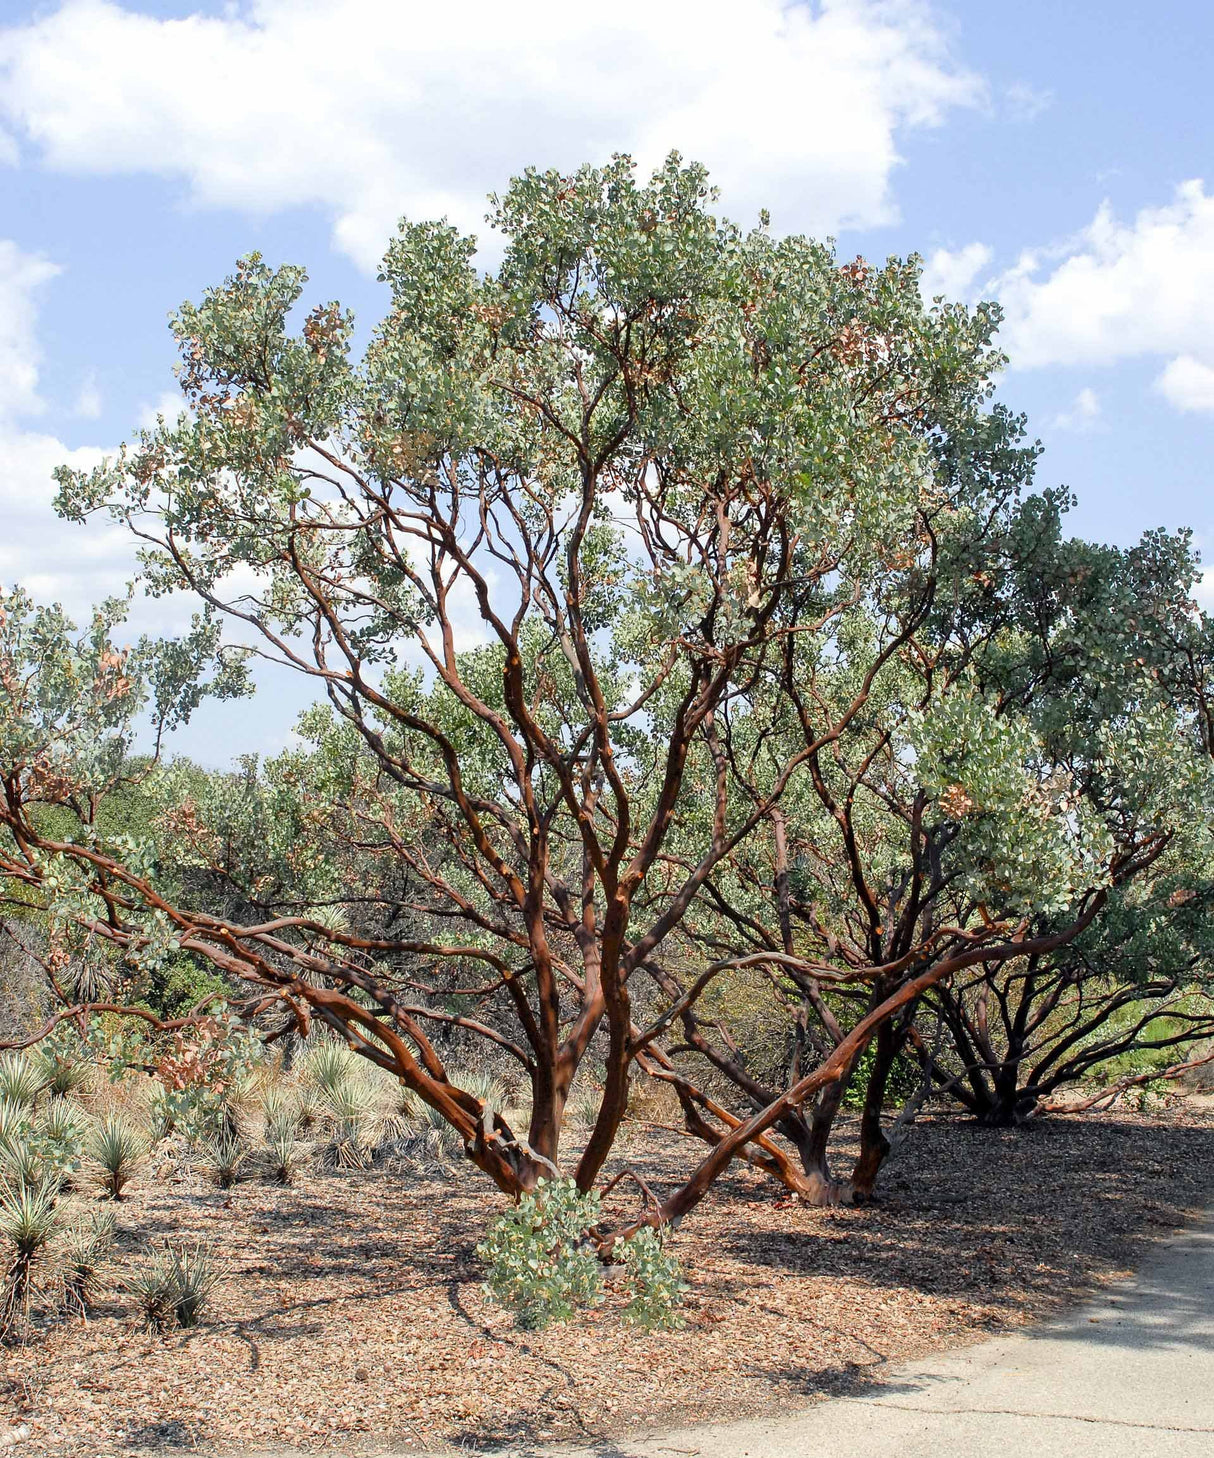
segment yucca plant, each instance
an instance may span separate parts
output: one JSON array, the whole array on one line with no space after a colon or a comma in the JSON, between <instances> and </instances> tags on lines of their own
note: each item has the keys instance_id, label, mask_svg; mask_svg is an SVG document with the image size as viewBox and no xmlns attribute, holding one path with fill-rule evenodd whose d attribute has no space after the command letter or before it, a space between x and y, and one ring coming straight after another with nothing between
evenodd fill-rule
<instances>
[{"instance_id":1,"label":"yucca plant","mask_svg":"<svg viewBox=\"0 0 1214 1458\"><path fill-rule=\"evenodd\" d=\"M79 1056L65 1046L42 1045L34 1055L34 1060L44 1082L44 1086L51 1094L66 1098L84 1091L92 1081L94 1066L89 1058Z\"/></svg>"},{"instance_id":2,"label":"yucca plant","mask_svg":"<svg viewBox=\"0 0 1214 1458\"><path fill-rule=\"evenodd\" d=\"M503 1110L507 1103L507 1092L502 1081L492 1073L476 1067L455 1067L449 1070L450 1081L476 1098L483 1100L493 1110Z\"/></svg>"},{"instance_id":3,"label":"yucca plant","mask_svg":"<svg viewBox=\"0 0 1214 1458\"><path fill-rule=\"evenodd\" d=\"M115 1231L115 1217L112 1208L92 1210L87 1217L68 1228L62 1245L62 1258L64 1301L68 1308L84 1314L93 1306L99 1270L112 1249Z\"/></svg>"},{"instance_id":4,"label":"yucca plant","mask_svg":"<svg viewBox=\"0 0 1214 1458\"><path fill-rule=\"evenodd\" d=\"M213 1249L205 1242L199 1239L191 1246L184 1243L169 1247L169 1258L174 1289L174 1310L178 1326L192 1327L197 1325L214 1289L222 1277L214 1258Z\"/></svg>"},{"instance_id":5,"label":"yucca plant","mask_svg":"<svg viewBox=\"0 0 1214 1458\"><path fill-rule=\"evenodd\" d=\"M45 1072L34 1059L24 1052L11 1050L0 1056L0 1099L8 1099L20 1106L32 1106L38 1095L46 1085Z\"/></svg>"},{"instance_id":6,"label":"yucca plant","mask_svg":"<svg viewBox=\"0 0 1214 1458\"><path fill-rule=\"evenodd\" d=\"M587 1132L593 1128L598 1116L602 1097L601 1091L588 1084L574 1086L566 1106L566 1115L572 1126Z\"/></svg>"},{"instance_id":7,"label":"yucca plant","mask_svg":"<svg viewBox=\"0 0 1214 1458\"><path fill-rule=\"evenodd\" d=\"M0 1097L0 1139L6 1138L18 1129L28 1129L30 1125L30 1117L28 1109L14 1100L6 1097Z\"/></svg>"},{"instance_id":8,"label":"yucca plant","mask_svg":"<svg viewBox=\"0 0 1214 1458\"><path fill-rule=\"evenodd\" d=\"M325 1108L325 1099L320 1089L310 1082L300 1086L295 1102L297 1114L296 1123L299 1130L308 1131L312 1129L321 1121Z\"/></svg>"},{"instance_id":9,"label":"yucca plant","mask_svg":"<svg viewBox=\"0 0 1214 1458\"><path fill-rule=\"evenodd\" d=\"M125 1288L136 1299L145 1329L162 1333L171 1326L189 1327L196 1326L215 1287L221 1278L210 1247L200 1240L193 1245L167 1245L162 1249L150 1252L142 1265L125 1280Z\"/></svg>"},{"instance_id":10,"label":"yucca plant","mask_svg":"<svg viewBox=\"0 0 1214 1458\"><path fill-rule=\"evenodd\" d=\"M267 1130L281 1127L288 1121L293 1129L297 1123L298 1101L293 1092L279 1082L271 1082L264 1087L261 1094L261 1110Z\"/></svg>"},{"instance_id":11,"label":"yucca plant","mask_svg":"<svg viewBox=\"0 0 1214 1458\"><path fill-rule=\"evenodd\" d=\"M59 1221L55 1187L49 1184L40 1186L0 1184L0 1237L7 1248L7 1257L0 1282L0 1338L8 1335L19 1313L28 1324L34 1270L54 1236Z\"/></svg>"},{"instance_id":12,"label":"yucca plant","mask_svg":"<svg viewBox=\"0 0 1214 1458\"><path fill-rule=\"evenodd\" d=\"M327 1095L331 1095L336 1088L347 1082L358 1069L361 1062L359 1056L343 1045L333 1041L321 1041L311 1048L302 1062L302 1071L306 1079Z\"/></svg>"},{"instance_id":13,"label":"yucca plant","mask_svg":"<svg viewBox=\"0 0 1214 1458\"><path fill-rule=\"evenodd\" d=\"M46 1184L57 1190L58 1182L53 1178L48 1179L40 1148L34 1138L32 1126L14 1127L0 1138L0 1181L13 1188L36 1188Z\"/></svg>"},{"instance_id":14,"label":"yucca plant","mask_svg":"<svg viewBox=\"0 0 1214 1458\"><path fill-rule=\"evenodd\" d=\"M399 1142L398 1149L406 1168L421 1176L449 1176L463 1153L463 1146L459 1135L445 1119L428 1105L421 1103L405 1138Z\"/></svg>"},{"instance_id":15,"label":"yucca plant","mask_svg":"<svg viewBox=\"0 0 1214 1458\"><path fill-rule=\"evenodd\" d=\"M175 1321L176 1293L174 1274L167 1251L154 1251L122 1281L124 1288L135 1300L143 1327L150 1332L160 1333L168 1329Z\"/></svg>"},{"instance_id":16,"label":"yucca plant","mask_svg":"<svg viewBox=\"0 0 1214 1458\"><path fill-rule=\"evenodd\" d=\"M215 1135L203 1141L200 1150L199 1161L219 1187L226 1189L235 1184L241 1168L250 1153L249 1146L236 1134L226 1127Z\"/></svg>"},{"instance_id":17,"label":"yucca plant","mask_svg":"<svg viewBox=\"0 0 1214 1458\"><path fill-rule=\"evenodd\" d=\"M297 1173L300 1157L294 1120L288 1114L269 1124L266 1135L266 1164L272 1178L280 1184L287 1185L292 1183Z\"/></svg>"},{"instance_id":18,"label":"yucca plant","mask_svg":"<svg viewBox=\"0 0 1214 1458\"><path fill-rule=\"evenodd\" d=\"M85 1152L93 1163L95 1176L104 1193L115 1200L119 1200L147 1154L147 1142L143 1132L130 1121L119 1114L110 1113L90 1131L85 1144Z\"/></svg>"}]
</instances>

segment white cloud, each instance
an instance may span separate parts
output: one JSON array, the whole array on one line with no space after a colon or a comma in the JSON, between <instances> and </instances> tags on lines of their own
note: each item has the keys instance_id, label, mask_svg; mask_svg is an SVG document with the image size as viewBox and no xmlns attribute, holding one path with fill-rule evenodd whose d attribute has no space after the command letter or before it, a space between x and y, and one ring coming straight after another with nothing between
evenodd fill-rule
<instances>
[{"instance_id":1,"label":"white cloud","mask_svg":"<svg viewBox=\"0 0 1214 1458\"><path fill-rule=\"evenodd\" d=\"M1054 429L1084 431L1092 429L1102 413L1098 396L1089 386L1080 389L1069 409L1061 411L1054 416L1050 423Z\"/></svg>"},{"instance_id":2,"label":"white cloud","mask_svg":"<svg viewBox=\"0 0 1214 1458\"><path fill-rule=\"evenodd\" d=\"M83 419L98 419L102 412L102 399L95 372L91 370L86 376L77 395L74 413Z\"/></svg>"},{"instance_id":3,"label":"white cloud","mask_svg":"<svg viewBox=\"0 0 1214 1458\"><path fill-rule=\"evenodd\" d=\"M1035 88L1031 84L1024 82L1016 82L1007 87L1004 92L1004 106L1009 117L1014 121L1028 123L1033 121L1053 104L1053 91Z\"/></svg>"},{"instance_id":4,"label":"white cloud","mask_svg":"<svg viewBox=\"0 0 1214 1458\"><path fill-rule=\"evenodd\" d=\"M927 0L823 0L813 7L782 0L623 0L611 6L570 6L566 0L471 0L437 5L383 4L381 0L256 0L240 14L160 20L102 0L68 0L57 11L0 33L1 103L14 130L53 168L84 173L148 173L185 180L196 202L260 212L304 204L329 212L338 244L366 267L378 260L397 217L447 214L461 226L480 229L485 195L526 164L569 166L627 149L648 167L674 147L709 164L734 216L770 205L776 227L817 232L882 223L897 217L890 189L901 130L939 124L951 108L981 101L982 83L953 63Z\"/></svg>"},{"instance_id":5,"label":"white cloud","mask_svg":"<svg viewBox=\"0 0 1214 1458\"><path fill-rule=\"evenodd\" d=\"M186 401L180 391L165 391L160 394L154 402L145 403L137 413L136 424L139 429L154 430L162 417L167 424L173 424L182 413L189 413Z\"/></svg>"},{"instance_id":6,"label":"white cloud","mask_svg":"<svg viewBox=\"0 0 1214 1458\"><path fill-rule=\"evenodd\" d=\"M1214 196L1207 195L1200 180L1181 184L1169 205L1141 210L1130 224L1119 222L1106 202L1081 234L1047 253L1028 252L996 282L996 292L1008 314L1001 341L1015 367L1109 365L1132 357L1171 357L1156 385L1170 402L1182 409L1214 409Z\"/></svg>"},{"instance_id":7,"label":"white cloud","mask_svg":"<svg viewBox=\"0 0 1214 1458\"><path fill-rule=\"evenodd\" d=\"M1156 382L1156 387L1175 408L1184 411L1214 412L1214 368L1189 355L1182 355L1170 362Z\"/></svg>"},{"instance_id":8,"label":"white cloud","mask_svg":"<svg viewBox=\"0 0 1214 1458\"><path fill-rule=\"evenodd\" d=\"M0 518L5 526L0 541L0 584L20 583L40 598L59 601L79 618L96 599L121 589L135 562L130 538L116 527L98 522L76 529L58 519L51 505L57 488L50 473L60 463L86 469L100 462L103 452L94 448L70 449L53 435L30 430L22 420L43 410L38 388L37 294L41 287L61 271L51 261L22 251L12 240L0 240L0 463Z\"/></svg>"},{"instance_id":9,"label":"white cloud","mask_svg":"<svg viewBox=\"0 0 1214 1458\"><path fill-rule=\"evenodd\" d=\"M949 301L972 302L978 277L989 265L993 256L991 248L980 242L975 242L955 251L939 248L926 260L920 282L921 293L927 303L942 295Z\"/></svg>"},{"instance_id":10,"label":"white cloud","mask_svg":"<svg viewBox=\"0 0 1214 1458\"><path fill-rule=\"evenodd\" d=\"M59 267L43 257L23 252L13 241L0 239L0 419L35 413L43 408L37 389L39 353L35 336L36 290L59 273Z\"/></svg>"}]
</instances>

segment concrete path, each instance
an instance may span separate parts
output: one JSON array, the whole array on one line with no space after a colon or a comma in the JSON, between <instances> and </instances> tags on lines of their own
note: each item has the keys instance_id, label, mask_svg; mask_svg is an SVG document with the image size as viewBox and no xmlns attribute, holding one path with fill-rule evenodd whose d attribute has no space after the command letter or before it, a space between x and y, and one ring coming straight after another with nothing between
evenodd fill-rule
<instances>
[{"instance_id":1,"label":"concrete path","mask_svg":"<svg viewBox=\"0 0 1214 1458\"><path fill-rule=\"evenodd\" d=\"M550 1458L817 1458L992 1458L1210 1458L1214 1458L1214 1211L1205 1221L1157 1249L1133 1280L1108 1288L1097 1301L1045 1326L892 1369L881 1387L865 1397L832 1399L792 1416L640 1435L635 1439L542 1450Z\"/></svg>"}]
</instances>

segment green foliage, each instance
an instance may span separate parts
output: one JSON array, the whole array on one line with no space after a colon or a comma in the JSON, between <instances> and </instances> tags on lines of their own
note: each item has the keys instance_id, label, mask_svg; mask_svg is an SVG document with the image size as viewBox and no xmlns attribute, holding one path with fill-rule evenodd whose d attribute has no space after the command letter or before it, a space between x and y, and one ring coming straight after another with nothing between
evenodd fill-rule
<instances>
[{"instance_id":1,"label":"green foliage","mask_svg":"<svg viewBox=\"0 0 1214 1458\"><path fill-rule=\"evenodd\" d=\"M30 1054L18 1051L9 1051L0 1055L0 1099L6 1099L20 1106L31 1106L47 1083L46 1072Z\"/></svg>"},{"instance_id":2,"label":"green foliage","mask_svg":"<svg viewBox=\"0 0 1214 1458\"><path fill-rule=\"evenodd\" d=\"M266 1165L272 1178L279 1184L288 1185L294 1182L300 1158L296 1132L296 1120L289 1115L270 1122L267 1128L265 1146Z\"/></svg>"},{"instance_id":3,"label":"green foliage","mask_svg":"<svg viewBox=\"0 0 1214 1458\"><path fill-rule=\"evenodd\" d=\"M236 1183L241 1169L251 1153L249 1146L235 1133L225 1129L202 1141L199 1159L203 1167L220 1188L227 1189Z\"/></svg>"},{"instance_id":4,"label":"green foliage","mask_svg":"<svg viewBox=\"0 0 1214 1458\"><path fill-rule=\"evenodd\" d=\"M115 1200L120 1200L126 1187L134 1177L147 1154L147 1142L143 1132L120 1114L109 1113L89 1133L85 1143L85 1154L93 1162L95 1177L104 1194Z\"/></svg>"},{"instance_id":5,"label":"green foliage","mask_svg":"<svg viewBox=\"0 0 1214 1458\"><path fill-rule=\"evenodd\" d=\"M52 1180L60 1186L66 1186L80 1166L86 1137L87 1121L81 1110L65 1097L55 1097L49 1101L34 1124L32 1138L44 1171L43 1178Z\"/></svg>"},{"instance_id":6,"label":"green foliage","mask_svg":"<svg viewBox=\"0 0 1214 1458\"><path fill-rule=\"evenodd\" d=\"M222 1275L210 1246L201 1240L191 1245L184 1243L170 1243L149 1253L140 1267L126 1278L125 1287L135 1297L145 1329L159 1334L174 1326L189 1328L198 1324Z\"/></svg>"},{"instance_id":7,"label":"green foliage","mask_svg":"<svg viewBox=\"0 0 1214 1458\"><path fill-rule=\"evenodd\" d=\"M80 1163L86 1126L83 1114L67 1100L54 1098L37 1114L30 1106L18 1104L9 1099L0 1099L0 1178L16 1186L47 1187L55 1191L69 1183Z\"/></svg>"},{"instance_id":8,"label":"green foliage","mask_svg":"<svg viewBox=\"0 0 1214 1458\"><path fill-rule=\"evenodd\" d=\"M94 1076L95 1066L89 1050L75 1031L61 1024L59 1028L38 1045L34 1053L45 1087L51 1094L65 1098L81 1093L88 1088Z\"/></svg>"},{"instance_id":9,"label":"green foliage","mask_svg":"<svg viewBox=\"0 0 1214 1458\"><path fill-rule=\"evenodd\" d=\"M666 1249L662 1233L646 1226L622 1243L625 1267L624 1288L629 1300L622 1313L624 1321L648 1330L681 1328L686 1322L680 1308L685 1293L689 1288L677 1258Z\"/></svg>"},{"instance_id":10,"label":"green foliage","mask_svg":"<svg viewBox=\"0 0 1214 1458\"><path fill-rule=\"evenodd\" d=\"M476 1251L488 1269L486 1290L515 1315L521 1328L538 1329L571 1320L577 1311L590 1308L602 1302L602 1267L590 1235L600 1216L599 1201L593 1192L582 1194L571 1179L541 1180L534 1192L523 1195L515 1205L491 1223Z\"/></svg>"},{"instance_id":11,"label":"green foliage","mask_svg":"<svg viewBox=\"0 0 1214 1458\"><path fill-rule=\"evenodd\" d=\"M112 1207L93 1210L70 1226L64 1234L61 1255L65 1301L69 1308L84 1313L93 1305L100 1270L113 1248L116 1221Z\"/></svg>"},{"instance_id":12,"label":"green foliage","mask_svg":"<svg viewBox=\"0 0 1214 1458\"><path fill-rule=\"evenodd\" d=\"M390 303L360 360L352 356L353 319L335 303L302 304L306 274L253 256L173 319L188 413L159 423L94 471L60 470L58 510L72 521L103 513L139 535L147 591L192 593L207 605L181 641L115 647L126 604L107 601L83 630L18 591L0 601L0 668L18 689L0 702L1 862L78 998L104 991L169 1012L212 990L195 959L231 965L233 939L253 952L257 995L279 993L280 1035L373 1012L422 1052L408 1072L439 1103L435 1047L455 1032L524 1039L538 1130L553 1077L550 1026L575 1030L574 1045L627 1049L633 1020L615 973L668 1007L708 960L750 961L751 979L723 977L682 1019L689 1045L753 1112L840 1038L878 988L1016 927L1051 932L1108 893L1113 916L1148 909L1134 947L1207 972L1206 936L1182 906L1123 889L1166 846L1174 889L1196 889L1214 806L1198 708L1182 682L1196 566L1188 537L1155 535L1127 552L1063 538L1064 494L1029 495L1038 453L1021 419L991 400L998 309L922 302L918 259L842 263L831 246L719 219L705 169L672 156L647 179L624 157L566 174L528 170L491 204L501 265L483 273L473 239L445 224L403 221L382 262ZM182 723L204 695L241 692L244 662L221 644L225 611L270 655L328 682L333 702L308 710L288 751L217 774L133 756L136 727ZM382 1099L356 1080L351 1051L327 1040L303 1059L336 1162L365 1160ZM558 1127L516 1136L493 1086L463 1086L450 1140L499 1177L557 1146ZM182 1049L160 1115L202 1136L232 1124L234 1083L211 1052ZM458 647L450 604L474 602L482 631ZM554 944L582 963L543 987ZM789 855L777 873L773 814L777 798ZM399 1011L416 996L428 1043ZM493 1137L470 1137L478 1100Z\"/></svg>"},{"instance_id":13,"label":"green foliage","mask_svg":"<svg viewBox=\"0 0 1214 1458\"><path fill-rule=\"evenodd\" d=\"M15 1184L0 1180L0 1237L5 1251L4 1266L0 1274L0 1338L7 1335L19 1313L28 1317L35 1267L41 1261L58 1228L60 1219L56 1202L57 1190L50 1184L34 1186L22 1182Z\"/></svg>"}]
</instances>

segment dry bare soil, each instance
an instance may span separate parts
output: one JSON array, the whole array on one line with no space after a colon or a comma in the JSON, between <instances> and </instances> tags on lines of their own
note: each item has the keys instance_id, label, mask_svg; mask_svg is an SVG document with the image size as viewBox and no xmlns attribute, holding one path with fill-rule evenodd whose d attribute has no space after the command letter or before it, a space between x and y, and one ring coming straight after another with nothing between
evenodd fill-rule
<instances>
[{"instance_id":1,"label":"dry bare soil","mask_svg":"<svg viewBox=\"0 0 1214 1458\"><path fill-rule=\"evenodd\" d=\"M797 1405L859 1385L890 1363L1038 1317L1137 1263L1145 1244L1172 1230L1214 1196L1214 1118L1184 1103L1161 1113L1056 1118L1024 1131L987 1131L950 1117L917 1123L869 1208L825 1210L799 1208L747 1169L738 1171L690 1218L676 1241L692 1286L685 1330L645 1336L621 1327L612 1301L574 1326L524 1333L484 1295L475 1246L493 1202L481 1189L386 1172L307 1174L291 1189L249 1180L224 1193L187 1174L159 1180L149 1172L119 1208L119 1244L100 1308L90 1317L37 1329L26 1346L1 1350L0 1421L29 1425L21 1450L53 1458L143 1451L225 1453L283 1445L355 1453L455 1444L485 1450L507 1440L591 1436ZM228 1274L202 1327L156 1339L140 1332L120 1279L145 1241L203 1234L222 1249ZM676 1180L697 1151L674 1135L660 1134L656 1151L633 1162L658 1187Z\"/></svg>"}]
</instances>

